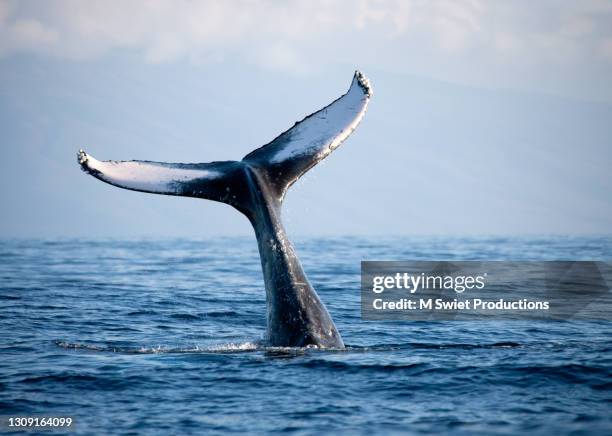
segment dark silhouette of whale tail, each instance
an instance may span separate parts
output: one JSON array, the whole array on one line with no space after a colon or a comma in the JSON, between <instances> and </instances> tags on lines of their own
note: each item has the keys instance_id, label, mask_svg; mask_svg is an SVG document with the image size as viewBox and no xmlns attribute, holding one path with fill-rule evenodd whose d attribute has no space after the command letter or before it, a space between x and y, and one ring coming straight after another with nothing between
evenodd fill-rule
<instances>
[{"instance_id":1,"label":"dark silhouette of whale tail","mask_svg":"<svg viewBox=\"0 0 612 436\"><path fill-rule=\"evenodd\" d=\"M363 117L372 94L372 88L363 74L356 71L348 91L329 105L305 118L267 144L249 153L242 160L191 164L142 161L100 161L80 150L78 154L78 161L84 171L109 184L134 191L201 198L222 202L231 205L247 216L253 225L258 242L267 294L268 340L274 346L306 346L343 347L343 342L325 307L308 281L286 235L280 219L280 208L288 188L302 175L337 148L355 129Z\"/></svg>"}]
</instances>

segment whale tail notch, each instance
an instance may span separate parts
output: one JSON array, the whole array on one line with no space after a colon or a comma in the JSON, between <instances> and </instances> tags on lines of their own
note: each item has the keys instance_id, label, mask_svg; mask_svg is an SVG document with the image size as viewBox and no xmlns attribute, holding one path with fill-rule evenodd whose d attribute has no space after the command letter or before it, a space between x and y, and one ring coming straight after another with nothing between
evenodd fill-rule
<instances>
[{"instance_id":1,"label":"whale tail notch","mask_svg":"<svg viewBox=\"0 0 612 436\"><path fill-rule=\"evenodd\" d=\"M82 169L89 174L109 184L126 189L151 193L202 198L227 203L245 212L248 194L245 190L243 181L246 167L254 168L261 174L279 202L283 199L288 188L301 176L337 148L355 129L363 117L372 94L372 89L368 80L361 72L356 71L348 91L329 105L303 119L268 143L246 155L241 161L231 161L189 164L142 161L100 161L80 150L77 157Z\"/></svg>"}]
</instances>

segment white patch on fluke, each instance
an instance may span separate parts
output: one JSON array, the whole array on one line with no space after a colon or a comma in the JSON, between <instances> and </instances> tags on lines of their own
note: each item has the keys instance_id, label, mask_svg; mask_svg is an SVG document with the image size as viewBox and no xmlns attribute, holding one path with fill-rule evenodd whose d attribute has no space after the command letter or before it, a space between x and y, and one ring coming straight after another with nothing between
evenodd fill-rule
<instances>
[{"instance_id":1,"label":"white patch on fluke","mask_svg":"<svg viewBox=\"0 0 612 436\"><path fill-rule=\"evenodd\" d=\"M138 161L100 161L80 150L78 154L78 161L86 172L95 172L99 178L112 184L130 189L158 193L175 192L178 188L177 184L188 182L193 180L210 179L221 177L221 173L215 171L193 168L183 168L161 163Z\"/></svg>"},{"instance_id":2,"label":"white patch on fluke","mask_svg":"<svg viewBox=\"0 0 612 436\"><path fill-rule=\"evenodd\" d=\"M288 140L270 161L277 163L305 154L314 154L318 160L322 159L340 145L355 129L365 114L369 100L373 93L369 80L361 72L357 71L347 93L325 108L313 114L297 124L286 133Z\"/></svg>"}]
</instances>

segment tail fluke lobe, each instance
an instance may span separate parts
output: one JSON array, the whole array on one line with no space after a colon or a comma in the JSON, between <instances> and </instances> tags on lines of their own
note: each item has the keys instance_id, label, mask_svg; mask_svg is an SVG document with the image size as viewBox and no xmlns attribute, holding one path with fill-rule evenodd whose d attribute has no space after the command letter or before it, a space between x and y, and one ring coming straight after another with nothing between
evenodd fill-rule
<instances>
[{"instance_id":1,"label":"tail fluke lobe","mask_svg":"<svg viewBox=\"0 0 612 436\"><path fill-rule=\"evenodd\" d=\"M242 161L264 170L271 184L273 184L281 201L287 190L299 177L327 156L343 142L355 129L365 114L370 99L372 95L372 89L368 79L361 72L356 71L348 92L327 106L305 118L267 144L245 156Z\"/></svg>"},{"instance_id":2,"label":"tail fluke lobe","mask_svg":"<svg viewBox=\"0 0 612 436\"><path fill-rule=\"evenodd\" d=\"M179 163L168 163L144 161L100 161L80 149L77 158L82 170L102 181L115 186L130 190L151 193L202 198L223 202L236 206L241 199L237 197L240 193L236 186L236 173L242 172L243 163L233 161L189 164Z\"/></svg>"}]
</instances>

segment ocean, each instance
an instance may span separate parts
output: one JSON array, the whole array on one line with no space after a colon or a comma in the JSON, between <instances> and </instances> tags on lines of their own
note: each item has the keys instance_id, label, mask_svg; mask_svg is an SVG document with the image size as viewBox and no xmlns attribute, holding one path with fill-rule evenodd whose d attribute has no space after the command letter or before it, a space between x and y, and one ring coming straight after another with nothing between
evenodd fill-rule
<instances>
[{"instance_id":1,"label":"ocean","mask_svg":"<svg viewBox=\"0 0 612 436\"><path fill-rule=\"evenodd\" d=\"M188 240L3 240L0 249L0 416L72 416L75 424L69 434L105 434L326 433L371 434L416 433L481 434L612 434L612 323L600 321L386 321L363 321L360 314L360 260L612 260L612 237L447 238L443 237L327 238L297 239L294 244L310 280L331 314L348 348L342 351L266 348L261 341L265 332L265 294L255 237Z\"/></svg>"}]
</instances>

